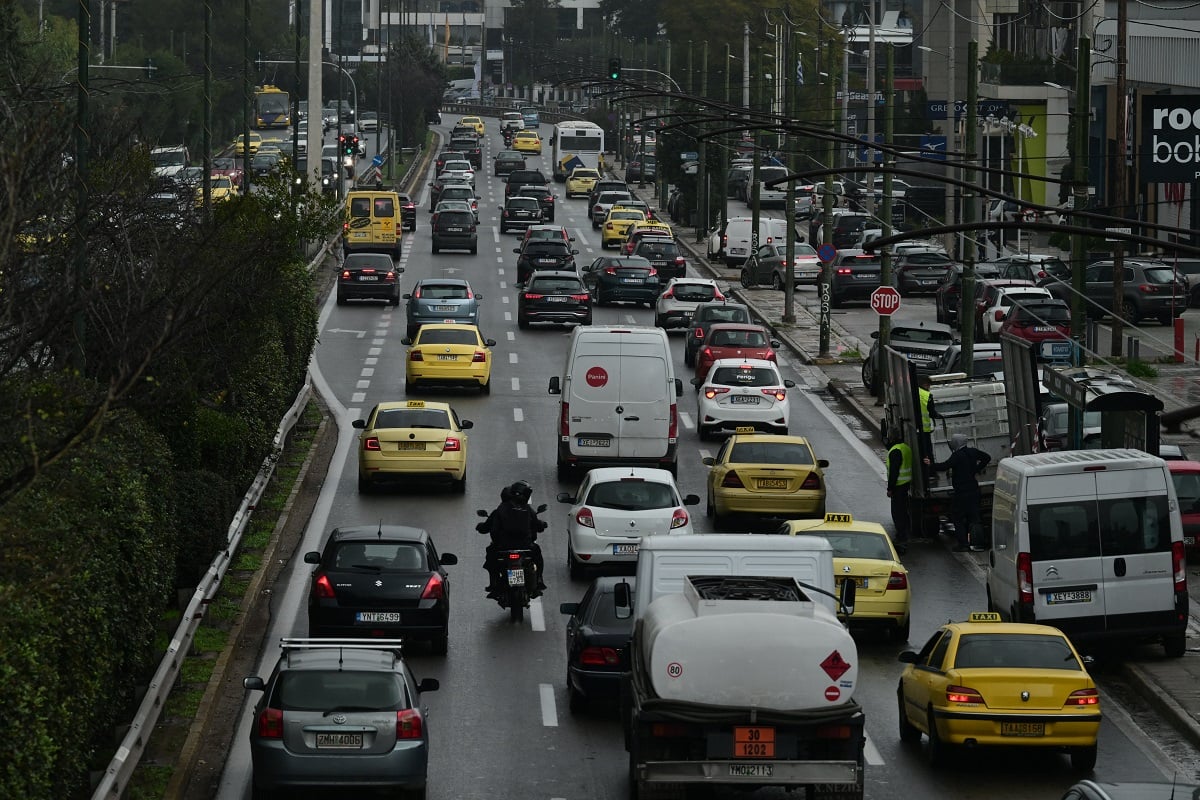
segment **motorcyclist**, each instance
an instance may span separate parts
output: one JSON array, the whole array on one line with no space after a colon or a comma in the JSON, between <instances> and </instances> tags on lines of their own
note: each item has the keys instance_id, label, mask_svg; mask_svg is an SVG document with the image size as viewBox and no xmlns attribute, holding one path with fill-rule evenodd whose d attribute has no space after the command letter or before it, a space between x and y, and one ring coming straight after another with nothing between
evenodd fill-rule
<instances>
[{"instance_id":1,"label":"motorcyclist","mask_svg":"<svg viewBox=\"0 0 1200 800\"><path fill-rule=\"evenodd\" d=\"M500 552L516 549L527 549L531 551L538 576L538 591L546 589L543 579L543 559L540 547L536 542L537 533L546 529L547 523L539 519L535 510L528 504L533 490L527 482L519 480L501 490L501 502L485 521L478 524L475 529L482 534L490 534L491 541L487 548L484 567L490 577L487 591L490 596L500 588L497 583Z\"/></svg>"}]
</instances>

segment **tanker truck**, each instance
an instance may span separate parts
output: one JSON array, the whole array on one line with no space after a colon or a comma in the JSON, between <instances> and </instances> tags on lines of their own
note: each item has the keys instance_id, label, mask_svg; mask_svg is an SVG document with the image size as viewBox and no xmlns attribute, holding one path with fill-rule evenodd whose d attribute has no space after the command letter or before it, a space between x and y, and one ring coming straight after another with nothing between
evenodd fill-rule
<instances>
[{"instance_id":1,"label":"tanker truck","mask_svg":"<svg viewBox=\"0 0 1200 800\"><path fill-rule=\"evenodd\" d=\"M857 647L833 607L848 615L853 609L854 582L843 582L840 599L832 595L834 580L829 542L799 537L732 535L681 536L678 543L645 541L639 554L637 602L627 606L636 619L629 651L630 669L622 682L621 715L628 758L629 793L633 800L686 797L689 787L727 785L748 789L775 786L805 790L805 800L862 800L864 783L865 714L853 697L858 674ZM805 560L813 583L792 575ZM618 610L629 599L618 587Z\"/></svg>"}]
</instances>

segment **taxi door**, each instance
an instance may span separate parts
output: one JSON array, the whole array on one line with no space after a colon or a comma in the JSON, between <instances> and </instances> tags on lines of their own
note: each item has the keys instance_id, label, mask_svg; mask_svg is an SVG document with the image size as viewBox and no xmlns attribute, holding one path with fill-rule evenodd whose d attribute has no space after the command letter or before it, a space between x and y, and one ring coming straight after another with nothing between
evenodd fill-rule
<instances>
[{"instance_id":1,"label":"taxi door","mask_svg":"<svg viewBox=\"0 0 1200 800\"><path fill-rule=\"evenodd\" d=\"M927 711L936 695L944 696L945 684L944 664L953 634L945 629L938 631L928 640L919 653L907 680L901 680L902 712L913 725L928 733L928 718Z\"/></svg>"}]
</instances>

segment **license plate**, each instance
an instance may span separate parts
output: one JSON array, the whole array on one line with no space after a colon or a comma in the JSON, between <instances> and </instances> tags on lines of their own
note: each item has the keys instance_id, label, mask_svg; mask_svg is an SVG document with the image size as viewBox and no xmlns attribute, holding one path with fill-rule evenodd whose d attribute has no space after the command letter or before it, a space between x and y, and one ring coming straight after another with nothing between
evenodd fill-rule
<instances>
[{"instance_id":1,"label":"license plate","mask_svg":"<svg viewBox=\"0 0 1200 800\"><path fill-rule=\"evenodd\" d=\"M438 354L437 359L439 361L457 361L457 356L452 354Z\"/></svg>"},{"instance_id":2,"label":"license plate","mask_svg":"<svg viewBox=\"0 0 1200 800\"><path fill-rule=\"evenodd\" d=\"M763 489L786 489L788 485L787 479L758 479L757 484L758 488Z\"/></svg>"},{"instance_id":3,"label":"license plate","mask_svg":"<svg viewBox=\"0 0 1200 800\"><path fill-rule=\"evenodd\" d=\"M354 232L354 238L365 238L368 236L368 232Z\"/></svg>"},{"instance_id":4,"label":"license plate","mask_svg":"<svg viewBox=\"0 0 1200 800\"><path fill-rule=\"evenodd\" d=\"M611 447L611 439L605 438L578 437L577 441L579 447Z\"/></svg>"},{"instance_id":5,"label":"license plate","mask_svg":"<svg viewBox=\"0 0 1200 800\"><path fill-rule=\"evenodd\" d=\"M1053 332L1057 329L1053 326L1036 326L1032 329L1036 332L1045 333Z\"/></svg>"},{"instance_id":6,"label":"license plate","mask_svg":"<svg viewBox=\"0 0 1200 800\"><path fill-rule=\"evenodd\" d=\"M921 280L920 283L922 285L935 285L939 283L939 281L935 279L936 280Z\"/></svg>"},{"instance_id":7,"label":"license plate","mask_svg":"<svg viewBox=\"0 0 1200 800\"><path fill-rule=\"evenodd\" d=\"M563 303L568 302L569 298L565 297L557 296L554 296L546 298L548 302L557 303Z\"/></svg>"},{"instance_id":8,"label":"license plate","mask_svg":"<svg viewBox=\"0 0 1200 800\"><path fill-rule=\"evenodd\" d=\"M317 733L315 743L318 749L361 749L363 745L363 733Z\"/></svg>"},{"instance_id":9,"label":"license plate","mask_svg":"<svg viewBox=\"0 0 1200 800\"><path fill-rule=\"evenodd\" d=\"M749 405L758 405L760 398L756 396L742 395L734 395L730 397L730 404Z\"/></svg>"},{"instance_id":10,"label":"license plate","mask_svg":"<svg viewBox=\"0 0 1200 800\"><path fill-rule=\"evenodd\" d=\"M401 623L401 612L358 612L356 615L356 621L366 623Z\"/></svg>"},{"instance_id":11,"label":"license plate","mask_svg":"<svg viewBox=\"0 0 1200 800\"><path fill-rule=\"evenodd\" d=\"M614 555L637 555L639 550L639 544L613 544L612 547Z\"/></svg>"},{"instance_id":12,"label":"license plate","mask_svg":"<svg viewBox=\"0 0 1200 800\"><path fill-rule=\"evenodd\" d=\"M433 311L440 312L453 312L457 310L456 306L450 305L437 305L433 307Z\"/></svg>"},{"instance_id":13,"label":"license plate","mask_svg":"<svg viewBox=\"0 0 1200 800\"><path fill-rule=\"evenodd\" d=\"M525 574L523 569L511 569L507 571L508 586L521 586L525 585Z\"/></svg>"},{"instance_id":14,"label":"license plate","mask_svg":"<svg viewBox=\"0 0 1200 800\"><path fill-rule=\"evenodd\" d=\"M361 282L376 282L379 280L379 276L373 275L368 276L366 275L360 275L358 279Z\"/></svg>"},{"instance_id":15,"label":"license plate","mask_svg":"<svg viewBox=\"0 0 1200 800\"><path fill-rule=\"evenodd\" d=\"M447 232L462 232L464 228L460 227L447 227Z\"/></svg>"},{"instance_id":16,"label":"license plate","mask_svg":"<svg viewBox=\"0 0 1200 800\"><path fill-rule=\"evenodd\" d=\"M1039 737L1044 736L1044 730L1045 724L1041 722L1005 722L1001 721L1001 735L1015 737Z\"/></svg>"},{"instance_id":17,"label":"license plate","mask_svg":"<svg viewBox=\"0 0 1200 800\"><path fill-rule=\"evenodd\" d=\"M1047 594L1047 604L1053 604L1084 603L1088 603L1092 602L1092 594L1091 590L1078 590L1074 591L1054 592Z\"/></svg>"},{"instance_id":18,"label":"license plate","mask_svg":"<svg viewBox=\"0 0 1200 800\"><path fill-rule=\"evenodd\" d=\"M425 450L425 442L399 442L397 445L397 450L406 451Z\"/></svg>"},{"instance_id":19,"label":"license plate","mask_svg":"<svg viewBox=\"0 0 1200 800\"><path fill-rule=\"evenodd\" d=\"M771 727L761 727L735 726L734 731L734 758L775 758L775 729Z\"/></svg>"},{"instance_id":20,"label":"license plate","mask_svg":"<svg viewBox=\"0 0 1200 800\"><path fill-rule=\"evenodd\" d=\"M537 264L546 265L552 265L556 263L556 259L548 258L541 258L535 260Z\"/></svg>"},{"instance_id":21,"label":"license plate","mask_svg":"<svg viewBox=\"0 0 1200 800\"><path fill-rule=\"evenodd\" d=\"M643 283L643 278L622 278L620 282L627 284L639 284Z\"/></svg>"},{"instance_id":22,"label":"license plate","mask_svg":"<svg viewBox=\"0 0 1200 800\"><path fill-rule=\"evenodd\" d=\"M868 280L877 279L876 276L868 274L857 274L853 277L857 280Z\"/></svg>"},{"instance_id":23,"label":"license plate","mask_svg":"<svg viewBox=\"0 0 1200 800\"><path fill-rule=\"evenodd\" d=\"M801 272L796 274L796 277L803 279L815 278L819 276L819 272Z\"/></svg>"},{"instance_id":24,"label":"license plate","mask_svg":"<svg viewBox=\"0 0 1200 800\"><path fill-rule=\"evenodd\" d=\"M855 583L858 588L862 588L864 589L869 587L869 579L856 577L852 579ZM839 587L841 582L839 581Z\"/></svg>"},{"instance_id":25,"label":"license plate","mask_svg":"<svg viewBox=\"0 0 1200 800\"><path fill-rule=\"evenodd\" d=\"M729 775L732 777L763 777L768 778L773 777L773 764L729 764Z\"/></svg>"},{"instance_id":26,"label":"license plate","mask_svg":"<svg viewBox=\"0 0 1200 800\"><path fill-rule=\"evenodd\" d=\"M1193 546L1195 543L1195 536L1184 536L1184 542L1186 546Z\"/></svg>"}]
</instances>

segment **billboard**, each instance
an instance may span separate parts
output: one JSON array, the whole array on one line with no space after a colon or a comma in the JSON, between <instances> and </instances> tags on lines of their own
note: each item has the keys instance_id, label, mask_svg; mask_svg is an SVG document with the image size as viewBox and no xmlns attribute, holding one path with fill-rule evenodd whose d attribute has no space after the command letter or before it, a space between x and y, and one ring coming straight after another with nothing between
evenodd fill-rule
<instances>
[{"instance_id":1,"label":"billboard","mask_svg":"<svg viewBox=\"0 0 1200 800\"><path fill-rule=\"evenodd\" d=\"M1139 165L1141 180L1153 183L1169 183L1192 182L1200 180L1200 95L1142 95L1139 119L1141 134Z\"/></svg>"}]
</instances>

